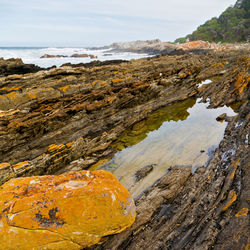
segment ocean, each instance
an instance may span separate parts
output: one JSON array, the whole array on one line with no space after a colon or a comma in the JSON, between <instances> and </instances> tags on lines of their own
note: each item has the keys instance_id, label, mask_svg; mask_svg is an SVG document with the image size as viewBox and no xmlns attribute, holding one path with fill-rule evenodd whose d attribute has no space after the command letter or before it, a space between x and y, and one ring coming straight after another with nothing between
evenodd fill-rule
<instances>
[{"instance_id":1,"label":"ocean","mask_svg":"<svg viewBox=\"0 0 250 250\"><path fill-rule=\"evenodd\" d=\"M60 66L65 63L69 63L69 62L73 64L90 62L94 60L100 60L100 61L121 59L124 60L138 59L140 58L150 56L146 54L141 54L126 52L115 53L110 51L112 49L98 49L94 50L85 48L68 48L54 47L56 48L44 47L0 47L0 57L3 57L4 59L15 58L21 58L24 63L37 65L41 67L50 67L54 65L56 66ZM73 58L69 57L59 58L39 58L45 54L56 55L61 55L70 56L75 53L78 54L91 54L97 56L97 59L85 58Z\"/></svg>"}]
</instances>

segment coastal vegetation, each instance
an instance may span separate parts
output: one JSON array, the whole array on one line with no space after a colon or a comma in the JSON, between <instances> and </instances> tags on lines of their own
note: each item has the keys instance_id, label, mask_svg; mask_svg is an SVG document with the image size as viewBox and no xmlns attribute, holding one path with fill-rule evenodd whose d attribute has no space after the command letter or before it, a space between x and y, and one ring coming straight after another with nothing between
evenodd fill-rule
<instances>
[{"instance_id":1,"label":"coastal vegetation","mask_svg":"<svg viewBox=\"0 0 250 250\"><path fill-rule=\"evenodd\" d=\"M181 38L176 39L175 42L180 43L184 43L189 40L189 41L202 40L210 42L231 42L229 43L249 41L250 39L250 0L238 0L234 7L228 7L218 18L214 17L206 22L202 25L197 28L193 33Z\"/></svg>"}]
</instances>

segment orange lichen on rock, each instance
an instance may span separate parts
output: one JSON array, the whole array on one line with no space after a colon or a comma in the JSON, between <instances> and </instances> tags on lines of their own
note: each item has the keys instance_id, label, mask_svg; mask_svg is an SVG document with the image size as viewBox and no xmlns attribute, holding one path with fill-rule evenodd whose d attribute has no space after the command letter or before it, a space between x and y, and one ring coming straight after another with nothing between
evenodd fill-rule
<instances>
[{"instance_id":1,"label":"orange lichen on rock","mask_svg":"<svg viewBox=\"0 0 250 250\"><path fill-rule=\"evenodd\" d=\"M87 105L86 106L86 110L89 111L94 111L100 109L104 106L105 106L105 102L103 101L94 101L94 102Z\"/></svg>"},{"instance_id":2,"label":"orange lichen on rock","mask_svg":"<svg viewBox=\"0 0 250 250\"><path fill-rule=\"evenodd\" d=\"M10 165L10 164L6 162L2 163L0 163L0 170L5 169L11 166Z\"/></svg>"},{"instance_id":3,"label":"orange lichen on rock","mask_svg":"<svg viewBox=\"0 0 250 250\"><path fill-rule=\"evenodd\" d=\"M100 170L98 171L85 171L73 172L57 176L41 176L12 179L0 187L0 211L1 215L0 222L0 240L2 249L81 249L96 244L104 236L121 232L133 224L135 217L135 205L129 193L110 172Z\"/></svg>"},{"instance_id":4,"label":"orange lichen on rock","mask_svg":"<svg viewBox=\"0 0 250 250\"><path fill-rule=\"evenodd\" d=\"M230 175L229 176L230 179L233 179L235 175L236 171L240 161L240 158L239 158L234 162L233 163L233 169Z\"/></svg>"},{"instance_id":5,"label":"orange lichen on rock","mask_svg":"<svg viewBox=\"0 0 250 250\"><path fill-rule=\"evenodd\" d=\"M222 209L222 211L225 211L236 201L237 197L236 193L233 189L232 192L231 190L228 196L228 200L226 204Z\"/></svg>"},{"instance_id":6,"label":"orange lichen on rock","mask_svg":"<svg viewBox=\"0 0 250 250\"><path fill-rule=\"evenodd\" d=\"M124 79L114 79L113 78L112 83L120 83L124 81Z\"/></svg>"},{"instance_id":7,"label":"orange lichen on rock","mask_svg":"<svg viewBox=\"0 0 250 250\"><path fill-rule=\"evenodd\" d=\"M6 95L7 98L10 99L14 99L20 96L17 92L13 91L14 92L11 92L7 94Z\"/></svg>"},{"instance_id":8,"label":"orange lichen on rock","mask_svg":"<svg viewBox=\"0 0 250 250\"><path fill-rule=\"evenodd\" d=\"M1 88L1 90L8 91L8 92L11 91L16 91L21 89L23 87L20 86L18 87L13 87L9 88L5 87Z\"/></svg>"},{"instance_id":9,"label":"orange lichen on rock","mask_svg":"<svg viewBox=\"0 0 250 250\"><path fill-rule=\"evenodd\" d=\"M201 41L193 41L185 43L181 45L181 48L185 50L201 49L206 49L210 48L210 44L207 42L203 41L199 40Z\"/></svg>"},{"instance_id":10,"label":"orange lichen on rock","mask_svg":"<svg viewBox=\"0 0 250 250\"><path fill-rule=\"evenodd\" d=\"M242 208L239 212L235 214L235 217L247 216L249 209L247 208Z\"/></svg>"},{"instance_id":11,"label":"orange lichen on rock","mask_svg":"<svg viewBox=\"0 0 250 250\"><path fill-rule=\"evenodd\" d=\"M61 87L58 89L65 93L69 88L71 86L67 85L65 86Z\"/></svg>"},{"instance_id":12,"label":"orange lichen on rock","mask_svg":"<svg viewBox=\"0 0 250 250\"><path fill-rule=\"evenodd\" d=\"M74 143L74 141L70 142L65 145L69 148L72 148L72 146Z\"/></svg>"},{"instance_id":13,"label":"orange lichen on rock","mask_svg":"<svg viewBox=\"0 0 250 250\"><path fill-rule=\"evenodd\" d=\"M13 169L19 169L23 167L27 167L29 165L29 161L26 161L18 163L13 166Z\"/></svg>"},{"instance_id":14,"label":"orange lichen on rock","mask_svg":"<svg viewBox=\"0 0 250 250\"><path fill-rule=\"evenodd\" d=\"M111 96L107 98L107 102L110 104L111 104L118 98L115 96Z\"/></svg>"},{"instance_id":15,"label":"orange lichen on rock","mask_svg":"<svg viewBox=\"0 0 250 250\"><path fill-rule=\"evenodd\" d=\"M132 73L132 70L125 70L124 69L123 74Z\"/></svg>"},{"instance_id":16,"label":"orange lichen on rock","mask_svg":"<svg viewBox=\"0 0 250 250\"><path fill-rule=\"evenodd\" d=\"M249 84L250 78L250 76L248 75L243 72L241 72L237 77L237 79L234 85L234 90L238 90L239 95L240 94L243 93L245 87Z\"/></svg>"},{"instance_id":17,"label":"orange lichen on rock","mask_svg":"<svg viewBox=\"0 0 250 250\"><path fill-rule=\"evenodd\" d=\"M58 145L54 144L53 144L49 145L49 146L47 150L48 153L56 152L60 151L65 148L65 145L63 144Z\"/></svg>"},{"instance_id":18,"label":"orange lichen on rock","mask_svg":"<svg viewBox=\"0 0 250 250\"><path fill-rule=\"evenodd\" d=\"M100 80L96 80L91 83L92 86L97 86L95 85L100 86L105 86L108 84L104 81Z\"/></svg>"},{"instance_id":19,"label":"orange lichen on rock","mask_svg":"<svg viewBox=\"0 0 250 250\"><path fill-rule=\"evenodd\" d=\"M211 64L211 68L224 68L224 66L225 64L221 62L217 63L216 63L212 65Z\"/></svg>"},{"instance_id":20,"label":"orange lichen on rock","mask_svg":"<svg viewBox=\"0 0 250 250\"><path fill-rule=\"evenodd\" d=\"M28 98L31 99L36 99L38 97L36 95L31 92L27 93Z\"/></svg>"}]
</instances>

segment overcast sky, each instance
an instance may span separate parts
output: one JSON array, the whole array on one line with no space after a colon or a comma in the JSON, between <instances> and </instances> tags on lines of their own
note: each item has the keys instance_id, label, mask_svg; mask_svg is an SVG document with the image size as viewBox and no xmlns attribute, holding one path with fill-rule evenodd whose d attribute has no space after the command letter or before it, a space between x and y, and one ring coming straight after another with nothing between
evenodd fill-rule
<instances>
[{"instance_id":1,"label":"overcast sky","mask_svg":"<svg viewBox=\"0 0 250 250\"><path fill-rule=\"evenodd\" d=\"M107 45L113 42L152 39L158 38L164 41L174 41L176 38L184 36L190 33L207 20L218 15L228 7L236 2L236 0L131 0L0 0L0 46L94 46Z\"/></svg>"}]
</instances>

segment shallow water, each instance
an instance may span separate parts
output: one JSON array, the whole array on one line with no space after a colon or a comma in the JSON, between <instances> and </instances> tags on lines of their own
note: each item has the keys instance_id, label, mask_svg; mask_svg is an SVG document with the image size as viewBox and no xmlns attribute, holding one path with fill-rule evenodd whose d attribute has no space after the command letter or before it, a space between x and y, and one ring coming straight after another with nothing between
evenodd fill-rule
<instances>
[{"instance_id":1,"label":"shallow water","mask_svg":"<svg viewBox=\"0 0 250 250\"><path fill-rule=\"evenodd\" d=\"M229 116L235 115L234 111L229 107L225 107L214 109L207 109L208 103L199 103L200 100L190 99L162 108L150 115L149 118L136 124L131 128L124 132L118 140L113 145L118 151L111 160L100 166L96 169L105 169L113 172L123 185L132 193L133 197L137 197L140 193L151 185L158 179L165 174L168 169L172 166L192 167L193 171L199 167L205 165L214 150L218 145L222 138L227 124L226 122L217 122L216 119L220 114L225 113ZM154 163L154 169L143 179L137 182L135 178L135 173L143 167Z\"/></svg>"}]
</instances>

